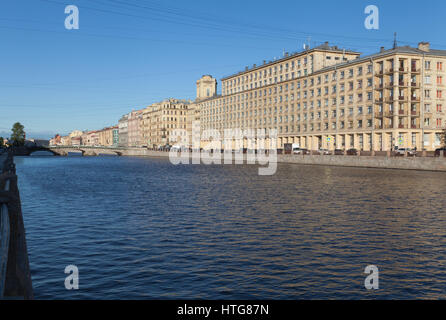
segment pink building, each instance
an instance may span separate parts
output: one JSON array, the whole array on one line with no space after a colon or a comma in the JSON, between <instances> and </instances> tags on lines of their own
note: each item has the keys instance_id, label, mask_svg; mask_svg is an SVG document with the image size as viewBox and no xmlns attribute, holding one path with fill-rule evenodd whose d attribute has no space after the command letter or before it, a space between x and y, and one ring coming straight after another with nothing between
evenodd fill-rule
<instances>
[{"instance_id":1,"label":"pink building","mask_svg":"<svg viewBox=\"0 0 446 320\"><path fill-rule=\"evenodd\" d=\"M72 137L71 140L71 145L74 146L80 146L81 144L81 137Z\"/></svg>"},{"instance_id":2,"label":"pink building","mask_svg":"<svg viewBox=\"0 0 446 320\"><path fill-rule=\"evenodd\" d=\"M82 139L81 141L83 146L92 146L99 145L99 135L98 131L91 131L87 132L82 135Z\"/></svg>"}]
</instances>

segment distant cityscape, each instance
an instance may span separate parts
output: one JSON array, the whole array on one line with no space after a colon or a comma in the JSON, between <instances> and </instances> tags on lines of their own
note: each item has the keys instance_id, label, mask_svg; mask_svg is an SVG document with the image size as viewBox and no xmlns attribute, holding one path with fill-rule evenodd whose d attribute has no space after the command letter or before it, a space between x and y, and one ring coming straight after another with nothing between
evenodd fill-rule
<instances>
[{"instance_id":1,"label":"distant cityscape","mask_svg":"<svg viewBox=\"0 0 446 320\"><path fill-rule=\"evenodd\" d=\"M217 95L217 80L208 74L198 80L196 101L169 99L123 115L115 125L98 130L84 131L75 130L66 136L57 135L50 140L50 145L77 146L107 146L156 148L185 141L178 136L178 129L185 130L191 142L193 121L199 121L201 130L217 130L223 134L224 130L233 128L263 130L277 129L278 135L277 149L283 148L285 144L293 144L313 150L324 149L332 150L353 148L363 151L389 151L396 147L432 151L441 145L441 136L446 124L445 104L446 50L431 49L429 43L421 42L417 48L396 46L387 50L382 47L378 53L361 58L360 53L332 46L327 43L320 46L291 54L285 53L281 59L247 67L242 71L222 79L222 95Z\"/></svg>"}]
</instances>

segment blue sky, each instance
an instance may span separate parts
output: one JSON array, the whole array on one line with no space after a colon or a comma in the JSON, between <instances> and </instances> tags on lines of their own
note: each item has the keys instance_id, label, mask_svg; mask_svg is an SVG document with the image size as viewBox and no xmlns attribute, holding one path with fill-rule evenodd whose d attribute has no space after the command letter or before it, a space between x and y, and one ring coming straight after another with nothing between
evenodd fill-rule
<instances>
[{"instance_id":1,"label":"blue sky","mask_svg":"<svg viewBox=\"0 0 446 320\"><path fill-rule=\"evenodd\" d=\"M46 138L57 133L65 134L75 129L85 130L99 129L116 123L121 115L169 97L195 99L195 81L204 74L210 74L218 79L241 70L246 66L281 57L284 50L291 52L300 51L304 43L311 37L311 45L315 46L325 41L368 54L378 51L380 46L392 47L393 33L398 32L399 45L415 45L420 41L430 41L435 48L446 49L446 40L444 36L446 3L442 1L377 1L373 0L299 1L227 0L223 1L197 0L189 1L149 0L2 0L0 4L0 135L8 136L13 123L19 121L24 125L29 137ZM378 6L380 13L380 30L368 30L364 28L365 7L372 4ZM65 30L65 5L77 5L80 11L80 30Z\"/></svg>"}]
</instances>

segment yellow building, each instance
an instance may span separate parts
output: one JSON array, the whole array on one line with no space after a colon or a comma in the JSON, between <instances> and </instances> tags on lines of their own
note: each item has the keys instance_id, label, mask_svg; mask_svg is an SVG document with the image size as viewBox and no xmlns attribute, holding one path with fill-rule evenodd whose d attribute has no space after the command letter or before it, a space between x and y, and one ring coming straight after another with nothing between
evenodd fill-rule
<instances>
[{"instance_id":1,"label":"yellow building","mask_svg":"<svg viewBox=\"0 0 446 320\"><path fill-rule=\"evenodd\" d=\"M318 47L293 54L287 54L280 60L267 62L222 79L222 95L205 97L208 92L202 82L197 82L197 105L200 111L201 130L216 129L223 135L223 130L231 128L250 129L278 129L278 148L283 148L285 143L295 143L305 148L316 150L321 148L334 149L345 149L354 148L367 151L386 151L398 147L432 150L441 145L440 134L446 123L444 109L446 105L445 99L446 51L431 49L429 43L420 43L418 48L406 47L397 47L361 58L359 53L341 49L326 43Z\"/></svg>"},{"instance_id":2,"label":"yellow building","mask_svg":"<svg viewBox=\"0 0 446 320\"><path fill-rule=\"evenodd\" d=\"M112 127L107 127L97 132L99 137L98 139L100 147L101 146L113 146L114 142L113 137L113 130L119 128L116 126Z\"/></svg>"},{"instance_id":3,"label":"yellow building","mask_svg":"<svg viewBox=\"0 0 446 320\"><path fill-rule=\"evenodd\" d=\"M75 130L73 131L69 134L70 139L71 138L81 137L83 134L83 132L78 130Z\"/></svg>"},{"instance_id":4,"label":"yellow building","mask_svg":"<svg viewBox=\"0 0 446 320\"><path fill-rule=\"evenodd\" d=\"M71 137L69 136L64 136L62 137L61 138L61 143L59 143L63 146L70 146L71 144Z\"/></svg>"},{"instance_id":5,"label":"yellow building","mask_svg":"<svg viewBox=\"0 0 446 320\"><path fill-rule=\"evenodd\" d=\"M157 148L168 144L173 145L182 140L183 139L180 135L186 135L187 129L187 114L190 101L171 99L166 100L152 105L143 110L142 115L142 127L143 143L150 148Z\"/></svg>"}]
</instances>

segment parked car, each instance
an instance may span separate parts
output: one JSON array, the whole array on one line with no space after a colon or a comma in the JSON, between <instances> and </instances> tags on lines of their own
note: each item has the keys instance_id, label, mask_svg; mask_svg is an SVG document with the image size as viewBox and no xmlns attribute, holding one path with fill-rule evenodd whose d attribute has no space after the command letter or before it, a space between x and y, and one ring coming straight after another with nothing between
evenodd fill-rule
<instances>
[{"instance_id":1,"label":"parked car","mask_svg":"<svg viewBox=\"0 0 446 320\"><path fill-rule=\"evenodd\" d=\"M347 155L358 155L358 150L353 148L348 150L347 151Z\"/></svg>"},{"instance_id":2,"label":"parked car","mask_svg":"<svg viewBox=\"0 0 446 320\"><path fill-rule=\"evenodd\" d=\"M405 148L396 148L395 151L396 155L401 156L403 156L407 153L408 156L415 156L417 152L416 151L415 149Z\"/></svg>"},{"instance_id":3,"label":"parked car","mask_svg":"<svg viewBox=\"0 0 446 320\"><path fill-rule=\"evenodd\" d=\"M171 147L170 145L165 145L163 146L159 146L158 149L160 151L170 151Z\"/></svg>"},{"instance_id":4,"label":"parked car","mask_svg":"<svg viewBox=\"0 0 446 320\"><path fill-rule=\"evenodd\" d=\"M182 148L179 146L174 146L170 148L170 151L178 152L182 151Z\"/></svg>"},{"instance_id":5,"label":"parked car","mask_svg":"<svg viewBox=\"0 0 446 320\"><path fill-rule=\"evenodd\" d=\"M319 151L320 155L331 155L331 152L327 149L320 149Z\"/></svg>"},{"instance_id":6,"label":"parked car","mask_svg":"<svg viewBox=\"0 0 446 320\"><path fill-rule=\"evenodd\" d=\"M335 149L334 154L335 155L344 155L344 150L340 149Z\"/></svg>"},{"instance_id":7,"label":"parked car","mask_svg":"<svg viewBox=\"0 0 446 320\"><path fill-rule=\"evenodd\" d=\"M310 154L310 153L308 149L300 148L295 148L293 151L294 154L301 155L306 155Z\"/></svg>"},{"instance_id":8,"label":"parked car","mask_svg":"<svg viewBox=\"0 0 446 320\"><path fill-rule=\"evenodd\" d=\"M446 151L446 147L442 147L444 148L439 148L435 150L435 156L438 157L443 156Z\"/></svg>"},{"instance_id":9,"label":"parked car","mask_svg":"<svg viewBox=\"0 0 446 320\"><path fill-rule=\"evenodd\" d=\"M292 152L293 154L295 150L299 150L300 149L300 145L298 144L292 144Z\"/></svg>"}]
</instances>

